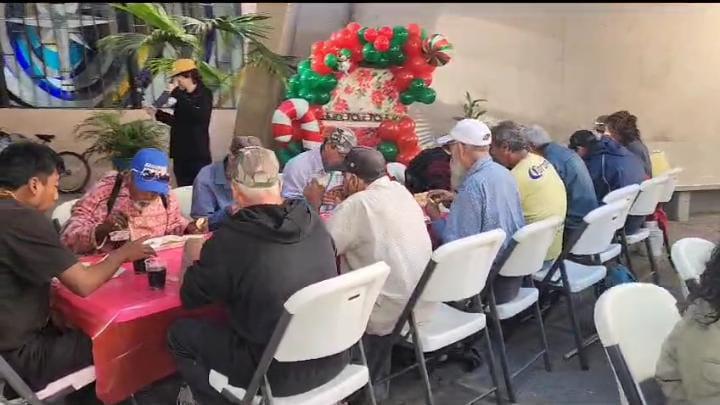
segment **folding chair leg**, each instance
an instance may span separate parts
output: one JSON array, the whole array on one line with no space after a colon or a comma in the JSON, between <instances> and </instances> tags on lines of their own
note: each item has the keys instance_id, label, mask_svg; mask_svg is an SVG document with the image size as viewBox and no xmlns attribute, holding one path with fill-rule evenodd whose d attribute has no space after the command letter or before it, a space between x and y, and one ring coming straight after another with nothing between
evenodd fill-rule
<instances>
[{"instance_id":1,"label":"folding chair leg","mask_svg":"<svg viewBox=\"0 0 720 405\"><path fill-rule=\"evenodd\" d=\"M636 275L636 274L633 267L632 262L629 251L629 248L624 230L622 231L621 232L621 240L622 250L625 256L626 261L628 269L634 274Z\"/></svg>"},{"instance_id":2,"label":"folding chair leg","mask_svg":"<svg viewBox=\"0 0 720 405\"><path fill-rule=\"evenodd\" d=\"M376 400L374 393L374 389L372 381L372 375L369 375L368 379L368 383L366 384L365 391L366 397L368 401L369 401L371 405L377 405ZM365 353L364 346L361 339L358 343L360 351L362 361L365 367L369 367L368 366L367 358Z\"/></svg>"},{"instance_id":3,"label":"folding chair leg","mask_svg":"<svg viewBox=\"0 0 720 405\"><path fill-rule=\"evenodd\" d=\"M491 315L493 319L493 325L497 332L497 335L499 342L500 361L504 380L509 400L513 403L517 402L512 380L509 363L507 357L506 347L504 341L504 337L500 321L497 316L497 312L493 310Z\"/></svg>"},{"instance_id":4,"label":"folding chair leg","mask_svg":"<svg viewBox=\"0 0 720 405\"><path fill-rule=\"evenodd\" d=\"M649 262L651 267L651 272L654 284L659 285L659 275L657 270L657 266L655 260L655 258L652 252L650 239L649 237L645 239L645 243Z\"/></svg>"},{"instance_id":5,"label":"folding chair leg","mask_svg":"<svg viewBox=\"0 0 720 405\"><path fill-rule=\"evenodd\" d=\"M550 358L549 351L545 329L539 302L540 300L536 301L534 306L535 312L535 317L538 323L538 326L540 338L541 348L543 351L543 355L545 367L546 371L551 372L552 370L552 366Z\"/></svg>"},{"instance_id":6,"label":"folding chair leg","mask_svg":"<svg viewBox=\"0 0 720 405\"><path fill-rule=\"evenodd\" d=\"M496 365L489 333L487 326L485 329L485 337L487 354L488 367L491 377L493 383L495 388L495 393L496 403L499 405L503 404L502 395L501 397L499 383L496 370Z\"/></svg>"},{"instance_id":7,"label":"folding chair leg","mask_svg":"<svg viewBox=\"0 0 720 405\"><path fill-rule=\"evenodd\" d=\"M580 326L577 318L573 300L573 294L569 291L565 291L565 295L567 302L568 309L571 320L574 338L577 349L578 356L580 364L582 370L588 370L589 368L584 347L583 339L582 339Z\"/></svg>"},{"instance_id":8,"label":"folding chair leg","mask_svg":"<svg viewBox=\"0 0 720 405\"><path fill-rule=\"evenodd\" d=\"M424 355L422 344L419 338L416 321L413 313L411 311L410 316L410 326L413 336L413 342L417 361L418 361L420 372L425 386L426 402L427 405L434 405L431 386Z\"/></svg>"},{"instance_id":9,"label":"folding chair leg","mask_svg":"<svg viewBox=\"0 0 720 405\"><path fill-rule=\"evenodd\" d=\"M674 270L676 270L675 266L672 260L671 253L671 249L669 241L669 238L667 234L667 231L663 231L663 240L665 248L668 261L673 269Z\"/></svg>"}]
</instances>

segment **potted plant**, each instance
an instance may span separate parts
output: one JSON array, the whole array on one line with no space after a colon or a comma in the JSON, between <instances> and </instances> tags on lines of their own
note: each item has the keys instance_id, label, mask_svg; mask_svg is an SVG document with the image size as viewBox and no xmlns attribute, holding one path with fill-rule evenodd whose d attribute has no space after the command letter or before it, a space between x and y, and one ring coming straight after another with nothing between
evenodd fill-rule
<instances>
[{"instance_id":1,"label":"potted plant","mask_svg":"<svg viewBox=\"0 0 720 405\"><path fill-rule=\"evenodd\" d=\"M151 119L140 119L122 123L122 112L108 112L104 111L95 113L74 128L76 139L91 142L91 146L86 151L86 155L100 155L99 160L110 160L114 168L119 171L128 169L132 158L140 149L147 148L166 149L168 127Z\"/></svg>"},{"instance_id":2,"label":"potted plant","mask_svg":"<svg viewBox=\"0 0 720 405\"><path fill-rule=\"evenodd\" d=\"M487 102L487 99L473 99L470 94L470 93L466 91L465 102L463 106L464 112L464 116L457 116L452 118L458 121L468 118L477 119L488 111L481 109L480 103Z\"/></svg>"}]
</instances>

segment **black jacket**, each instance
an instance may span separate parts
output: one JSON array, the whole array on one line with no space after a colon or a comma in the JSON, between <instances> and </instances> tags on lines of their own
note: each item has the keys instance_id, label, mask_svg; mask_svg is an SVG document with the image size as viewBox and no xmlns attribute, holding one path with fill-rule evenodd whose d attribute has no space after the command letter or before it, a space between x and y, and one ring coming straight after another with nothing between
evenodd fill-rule
<instances>
[{"instance_id":1,"label":"black jacket","mask_svg":"<svg viewBox=\"0 0 720 405\"><path fill-rule=\"evenodd\" d=\"M156 120L171 126L169 156L177 160L198 160L210 163L211 158L209 144L209 127L212 110L213 98L212 92L200 82L191 94L176 87L170 95L178 101L174 106L174 114L170 114L160 110L156 112Z\"/></svg>"},{"instance_id":2,"label":"black jacket","mask_svg":"<svg viewBox=\"0 0 720 405\"><path fill-rule=\"evenodd\" d=\"M254 361L258 361L283 311L283 305L292 294L308 285L337 276L335 253L331 238L318 216L304 201L296 200L280 205L258 205L241 210L225 222L204 245L199 261L187 269L181 290L181 300L187 309L219 301L228 307L232 329L243 346L248 346ZM270 368L269 377L274 394L289 395L321 385L336 376L348 362L348 353L344 352L330 357L294 363L281 363L274 361ZM230 374L230 384L244 386L245 381L234 381Z\"/></svg>"}]
</instances>

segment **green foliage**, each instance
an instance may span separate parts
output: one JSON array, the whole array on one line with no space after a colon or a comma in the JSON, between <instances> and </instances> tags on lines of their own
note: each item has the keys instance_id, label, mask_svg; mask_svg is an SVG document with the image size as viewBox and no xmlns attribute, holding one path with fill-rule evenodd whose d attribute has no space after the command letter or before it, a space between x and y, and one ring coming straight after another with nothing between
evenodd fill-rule
<instances>
[{"instance_id":1,"label":"green foliage","mask_svg":"<svg viewBox=\"0 0 720 405\"><path fill-rule=\"evenodd\" d=\"M74 128L76 139L91 142L88 154L97 155L102 159L131 158L142 148L153 148L164 149L167 142L167 127L151 119L140 119L122 123L122 112L116 111L107 112L103 111L92 115Z\"/></svg>"},{"instance_id":2,"label":"green foliage","mask_svg":"<svg viewBox=\"0 0 720 405\"><path fill-rule=\"evenodd\" d=\"M112 54L129 55L141 49L149 49L151 57L146 64L153 74L170 72L173 60L180 57L193 58L198 64L198 70L205 84L213 91L220 93L220 99L224 99L232 88L232 84L242 80L234 75L243 76L245 67L256 67L266 71L284 82L295 72L295 58L274 53L259 41L266 39L273 27L265 22L271 17L260 14L248 14L241 16L224 16L212 18L200 18L168 15L159 3L112 3L113 7L131 15L151 28L150 33L119 33L102 38L99 42L99 49ZM241 71L228 74L202 61L204 53L203 45L207 36L213 33L219 33L227 43L233 38L238 38L249 45Z\"/></svg>"},{"instance_id":3,"label":"green foliage","mask_svg":"<svg viewBox=\"0 0 720 405\"><path fill-rule=\"evenodd\" d=\"M487 102L487 99L473 99L470 94L470 93L466 91L466 100L463 106L464 112L464 118L470 118L477 119L488 111L481 109L479 104L482 102Z\"/></svg>"}]
</instances>

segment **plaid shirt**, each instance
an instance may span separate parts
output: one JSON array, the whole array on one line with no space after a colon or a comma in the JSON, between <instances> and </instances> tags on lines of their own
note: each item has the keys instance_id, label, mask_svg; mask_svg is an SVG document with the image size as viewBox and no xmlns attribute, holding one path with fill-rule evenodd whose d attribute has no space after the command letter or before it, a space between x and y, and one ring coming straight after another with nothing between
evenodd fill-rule
<instances>
[{"instance_id":1,"label":"plaid shirt","mask_svg":"<svg viewBox=\"0 0 720 405\"><path fill-rule=\"evenodd\" d=\"M64 227L61 237L62 242L77 254L88 254L95 253L99 250L95 240L95 228L105 221L108 214L107 205L117 176L117 172L111 172L97 182L73 207L71 218ZM128 216L132 238L136 239L145 236L159 237L166 235L182 235L189 222L181 214L178 202L173 193L169 194L167 200L168 205L167 211L159 197L141 212L133 205L127 184L123 183L114 205L113 212L121 212ZM107 252L119 247L117 243L108 241L102 247L101 252Z\"/></svg>"}]
</instances>

